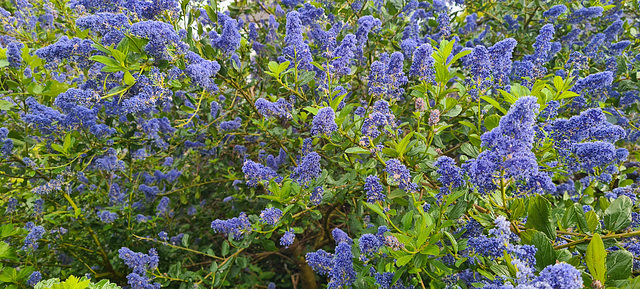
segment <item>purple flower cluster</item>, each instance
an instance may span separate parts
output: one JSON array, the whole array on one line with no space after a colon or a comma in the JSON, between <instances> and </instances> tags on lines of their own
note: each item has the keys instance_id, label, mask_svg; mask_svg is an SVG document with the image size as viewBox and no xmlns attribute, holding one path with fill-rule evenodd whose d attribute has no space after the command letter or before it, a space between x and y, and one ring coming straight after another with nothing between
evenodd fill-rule
<instances>
[{"instance_id":1,"label":"purple flower cluster","mask_svg":"<svg viewBox=\"0 0 640 289\"><path fill-rule=\"evenodd\" d=\"M234 239L239 240L243 239L246 233L250 233L252 229L251 224L245 212L240 212L239 217L235 217L227 220L223 220L217 219L211 222L211 226L214 231L215 232L224 234L226 238L226 236L232 235Z\"/></svg>"},{"instance_id":2,"label":"purple flower cluster","mask_svg":"<svg viewBox=\"0 0 640 289\"><path fill-rule=\"evenodd\" d=\"M290 119L292 118L291 114L292 106L286 99L282 98L279 99L275 102L271 102L263 98L259 98L255 103L256 107L260 113L262 115L266 118L273 117L284 119Z\"/></svg>"},{"instance_id":3,"label":"purple flower cluster","mask_svg":"<svg viewBox=\"0 0 640 289\"><path fill-rule=\"evenodd\" d=\"M76 24L79 28L92 30L91 31L102 35L102 44L106 45L117 44L124 38L124 32L128 30L130 26L128 17L122 13L118 14L107 12L102 12L91 15L81 17L76 20Z\"/></svg>"},{"instance_id":4,"label":"purple flower cluster","mask_svg":"<svg viewBox=\"0 0 640 289\"><path fill-rule=\"evenodd\" d=\"M55 43L39 49L34 52L38 57L46 61L48 66L53 68L58 66L63 60L67 60L71 63L77 64L80 68L86 68L91 64L88 58L90 57L94 48L92 47L93 43L91 40L86 39L82 39L75 37L70 40L67 36L63 36Z\"/></svg>"},{"instance_id":5,"label":"purple flower cluster","mask_svg":"<svg viewBox=\"0 0 640 289\"><path fill-rule=\"evenodd\" d=\"M147 271L152 271L157 269L159 261L159 256L154 248L150 249L148 254L134 252L126 247L122 247L119 251L119 257L133 272L127 276L128 283L132 289L159 289L161 286L157 283L151 283L151 279L147 277Z\"/></svg>"},{"instance_id":6,"label":"purple flower cluster","mask_svg":"<svg viewBox=\"0 0 640 289\"><path fill-rule=\"evenodd\" d=\"M22 47L25 46L21 43L11 42L7 45L6 57L7 55L7 60L9 63L9 67L16 68L20 67L21 66L23 61L22 58Z\"/></svg>"},{"instance_id":7,"label":"purple flower cluster","mask_svg":"<svg viewBox=\"0 0 640 289\"><path fill-rule=\"evenodd\" d=\"M417 184L411 182L411 177L410 172L399 160L395 159L389 159L385 164L385 171L391 179L393 184L398 184L399 188L404 190L407 192L414 192L417 188Z\"/></svg>"},{"instance_id":8,"label":"purple flower cluster","mask_svg":"<svg viewBox=\"0 0 640 289\"><path fill-rule=\"evenodd\" d=\"M293 171L290 176L290 178L299 184L305 184L314 179L319 177L321 173L320 159L321 159L320 155L315 152L311 152L303 157L297 167Z\"/></svg>"},{"instance_id":9,"label":"purple flower cluster","mask_svg":"<svg viewBox=\"0 0 640 289\"><path fill-rule=\"evenodd\" d=\"M371 64L371 71L369 77L368 90L370 94L377 97L389 99L404 100L404 89L400 87L404 85L408 82L408 78L404 75L403 67L404 55L400 52L395 52L390 56L385 53L381 54L380 59Z\"/></svg>"},{"instance_id":10,"label":"purple flower cluster","mask_svg":"<svg viewBox=\"0 0 640 289\"><path fill-rule=\"evenodd\" d=\"M437 172L441 176L437 179L442 183L442 187L440 189L441 194L446 194L457 188L462 187L465 183L463 177L462 170L455 164L455 160L449 157L445 156L440 156L433 165L438 168Z\"/></svg>"},{"instance_id":11,"label":"purple flower cluster","mask_svg":"<svg viewBox=\"0 0 640 289\"><path fill-rule=\"evenodd\" d=\"M40 271L36 271L32 272L27 281L27 285L30 286L34 287L42 278Z\"/></svg>"},{"instance_id":12,"label":"purple flower cluster","mask_svg":"<svg viewBox=\"0 0 640 289\"><path fill-rule=\"evenodd\" d=\"M114 222L118 217L118 215L109 211L105 210L98 212L97 215L101 222L108 224L110 224Z\"/></svg>"},{"instance_id":13,"label":"purple flower cluster","mask_svg":"<svg viewBox=\"0 0 640 289\"><path fill-rule=\"evenodd\" d=\"M237 20L231 18L227 15L223 13L218 13L218 25L222 26L222 34L219 35L215 30L212 30L209 35L212 46L221 50L226 56L230 56L232 54L240 47L241 41L241 36L239 31L240 25Z\"/></svg>"},{"instance_id":14,"label":"purple flower cluster","mask_svg":"<svg viewBox=\"0 0 640 289\"><path fill-rule=\"evenodd\" d=\"M476 159L472 159L463 164L463 168L470 177L470 182L482 193L488 193L497 188L497 184L503 184L505 180L513 179L522 183L522 187L518 190L518 194L546 191L551 193L555 192L555 186L546 172L539 171L536 157L532 151L535 132L534 128L536 116L539 106L535 97L525 97L518 100L510 109L506 115L501 118L498 126L490 131L485 133L481 136L482 146L487 148Z\"/></svg>"},{"instance_id":15,"label":"purple flower cluster","mask_svg":"<svg viewBox=\"0 0 640 289\"><path fill-rule=\"evenodd\" d=\"M287 13L286 28L286 35L284 39L285 44L289 45L283 49L283 58L279 61L283 62L287 60L291 61L291 67L297 67L298 70L311 70L314 66L310 64L313 61L310 49L308 45L305 41L302 32L303 26L300 19L301 15L296 10L291 12Z\"/></svg>"},{"instance_id":16,"label":"purple flower cluster","mask_svg":"<svg viewBox=\"0 0 640 289\"><path fill-rule=\"evenodd\" d=\"M283 213L280 209L276 208L268 208L264 210L263 210L260 215L260 221L267 224L272 226L276 224L280 219L283 215Z\"/></svg>"},{"instance_id":17,"label":"purple flower cluster","mask_svg":"<svg viewBox=\"0 0 640 289\"><path fill-rule=\"evenodd\" d=\"M433 48L428 44L421 44L413 53L413 61L409 71L409 75L417 77L419 80L424 81L431 83L435 81L435 72L434 65L435 61L432 56L433 52Z\"/></svg>"},{"instance_id":18,"label":"purple flower cluster","mask_svg":"<svg viewBox=\"0 0 640 289\"><path fill-rule=\"evenodd\" d=\"M325 107L320 109L319 108L317 115L313 118L311 132L312 135L320 135L322 134L329 135L338 129L337 125L335 122L335 114L334 110L330 107Z\"/></svg>"},{"instance_id":19,"label":"purple flower cluster","mask_svg":"<svg viewBox=\"0 0 640 289\"><path fill-rule=\"evenodd\" d=\"M386 198L386 196L383 192L383 188L378 177L379 176L371 175L366 178L364 188L367 198L367 202L371 203L375 203L377 201L383 202Z\"/></svg>"},{"instance_id":20,"label":"purple flower cluster","mask_svg":"<svg viewBox=\"0 0 640 289\"><path fill-rule=\"evenodd\" d=\"M186 56L190 64L186 66L185 73L190 77L194 84L196 84L204 88L209 91L213 92L218 90L218 88L214 81L213 77L217 74L220 69L220 65L215 61L206 60L201 57L193 52L189 51Z\"/></svg>"},{"instance_id":21,"label":"purple flower cluster","mask_svg":"<svg viewBox=\"0 0 640 289\"><path fill-rule=\"evenodd\" d=\"M3 127L1 128L0 129L0 155L4 157L10 156L14 146L13 141L9 138L8 137L9 131L7 128Z\"/></svg>"},{"instance_id":22,"label":"purple flower cluster","mask_svg":"<svg viewBox=\"0 0 640 289\"><path fill-rule=\"evenodd\" d=\"M373 139L377 138L382 133L378 130L388 125L394 128L396 124L395 121L395 117L389 108L389 103L384 100L379 100L374 103L372 113L367 116L364 121L361 129L362 137L360 141L360 145L366 146L370 145L370 138Z\"/></svg>"},{"instance_id":23,"label":"purple flower cluster","mask_svg":"<svg viewBox=\"0 0 640 289\"><path fill-rule=\"evenodd\" d=\"M181 42L181 38L175 31L172 25L158 21L141 21L133 24L130 29L130 33L135 36L149 40L149 41L144 47L146 53L158 59L164 59L168 60L171 59L168 50L171 45L177 48L179 52L187 51L187 47L185 43Z\"/></svg>"},{"instance_id":24,"label":"purple flower cluster","mask_svg":"<svg viewBox=\"0 0 640 289\"><path fill-rule=\"evenodd\" d=\"M264 166L264 165L254 162L250 160L246 160L243 165L242 170L245 175L246 180L248 186L255 186L262 181L268 181L272 179L276 179L276 182L280 182L282 179L272 168Z\"/></svg>"},{"instance_id":25,"label":"purple flower cluster","mask_svg":"<svg viewBox=\"0 0 640 289\"><path fill-rule=\"evenodd\" d=\"M324 190L322 186L319 186L314 188L310 197L310 200L313 205L316 206L320 205L322 203Z\"/></svg>"},{"instance_id":26,"label":"purple flower cluster","mask_svg":"<svg viewBox=\"0 0 640 289\"><path fill-rule=\"evenodd\" d=\"M295 239L295 234L293 229L289 229L291 230L286 231L280 240L280 245L286 248L287 248L292 245Z\"/></svg>"},{"instance_id":27,"label":"purple flower cluster","mask_svg":"<svg viewBox=\"0 0 640 289\"><path fill-rule=\"evenodd\" d=\"M25 226L25 229L29 230L29 232L25 238L21 250L31 252L37 250L39 246L38 242L44 235L46 231L45 231L44 227L40 226L36 226L32 222L28 222Z\"/></svg>"}]
</instances>

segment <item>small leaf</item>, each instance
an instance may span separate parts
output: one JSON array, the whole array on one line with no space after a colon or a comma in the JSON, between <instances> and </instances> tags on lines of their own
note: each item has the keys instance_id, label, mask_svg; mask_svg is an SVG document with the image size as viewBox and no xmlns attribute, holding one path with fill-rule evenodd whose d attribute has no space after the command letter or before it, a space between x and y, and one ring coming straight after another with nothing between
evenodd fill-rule
<instances>
[{"instance_id":1,"label":"small leaf","mask_svg":"<svg viewBox=\"0 0 640 289\"><path fill-rule=\"evenodd\" d=\"M14 106L15 105L10 102L5 100L0 100L0 110L5 110L5 111L10 109L10 108Z\"/></svg>"},{"instance_id":2,"label":"small leaf","mask_svg":"<svg viewBox=\"0 0 640 289\"><path fill-rule=\"evenodd\" d=\"M484 122L485 126L489 131L498 126L501 118L499 115L494 114L485 118Z\"/></svg>"},{"instance_id":3,"label":"small leaf","mask_svg":"<svg viewBox=\"0 0 640 289\"><path fill-rule=\"evenodd\" d=\"M500 104L495 100L487 96L481 96L481 100L482 99L489 103L497 109L501 111L504 114L508 113L507 112L507 110L506 110L500 106Z\"/></svg>"},{"instance_id":4,"label":"small leaf","mask_svg":"<svg viewBox=\"0 0 640 289\"><path fill-rule=\"evenodd\" d=\"M345 153L360 154L369 154L372 153L368 150L364 149L360 147L352 147L345 150Z\"/></svg>"},{"instance_id":5,"label":"small leaf","mask_svg":"<svg viewBox=\"0 0 640 289\"><path fill-rule=\"evenodd\" d=\"M626 250L616 250L607 255L606 259L607 275L607 281L616 280L624 280L630 277L632 273L633 261L633 255Z\"/></svg>"},{"instance_id":6,"label":"small leaf","mask_svg":"<svg viewBox=\"0 0 640 289\"><path fill-rule=\"evenodd\" d=\"M536 260L536 268L539 272L544 268L550 265L555 264L556 260L556 254L550 241L544 233L540 232L536 232L531 240L532 245L534 245L537 249L535 256Z\"/></svg>"},{"instance_id":7,"label":"small leaf","mask_svg":"<svg viewBox=\"0 0 640 289\"><path fill-rule=\"evenodd\" d=\"M195 112L195 109L191 107L184 105L180 106L181 110L190 114Z\"/></svg>"},{"instance_id":8,"label":"small leaf","mask_svg":"<svg viewBox=\"0 0 640 289\"><path fill-rule=\"evenodd\" d=\"M603 284L605 283L605 279L606 267L605 263L606 253L603 242L600 236L596 232L593 236L587 248L585 259L588 267L593 279L598 280Z\"/></svg>"},{"instance_id":9,"label":"small leaf","mask_svg":"<svg viewBox=\"0 0 640 289\"><path fill-rule=\"evenodd\" d=\"M550 240L555 240L556 236L556 232L555 228L549 219L550 215L551 205L548 200L541 196L535 196L529 200L529 205L527 226L531 226L537 230L545 233Z\"/></svg>"},{"instance_id":10,"label":"small leaf","mask_svg":"<svg viewBox=\"0 0 640 289\"><path fill-rule=\"evenodd\" d=\"M130 86L131 86L136 83L136 80L129 71L126 71L123 78L124 78L124 83Z\"/></svg>"},{"instance_id":11,"label":"small leaf","mask_svg":"<svg viewBox=\"0 0 640 289\"><path fill-rule=\"evenodd\" d=\"M627 228L631 224L632 220L631 212L633 204L629 197L625 196L621 196L614 200L609 207L605 210L604 215L604 223L607 230L615 232Z\"/></svg>"},{"instance_id":12,"label":"small leaf","mask_svg":"<svg viewBox=\"0 0 640 289\"><path fill-rule=\"evenodd\" d=\"M411 261L413 257L413 255L408 255L401 257L397 259L396 264L399 267L401 267L405 265Z\"/></svg>"}]
</instances>

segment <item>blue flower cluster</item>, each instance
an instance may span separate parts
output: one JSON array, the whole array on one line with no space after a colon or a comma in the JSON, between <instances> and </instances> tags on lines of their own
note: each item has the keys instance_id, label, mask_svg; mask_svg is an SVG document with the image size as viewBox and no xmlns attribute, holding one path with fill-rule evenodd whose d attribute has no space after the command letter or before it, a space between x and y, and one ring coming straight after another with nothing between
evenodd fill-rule
<instances>
[{"instance_id":1,"label":"blue flower cluster","mask_svg":"<svg viewBox=\"0 0 640 289\"><path fill-rule=\"evenodd\" d=\"M465 183L463 176L462 170L455 164L455 160L449 157L445 156L440 156L433 165L439 169L436 172L441 176L437 179L442 183L442 187L440 189L441 194L446 194L457 188L462 187Z\"/></svg>"},{"instance_id":2,"label":"blue flower cluster","mask_svg":"<svg viewBox=\"0 0 640 289\"><path fill-rule=\"evenodd\" d=\"M260 213L260 221L269 225L275 225L280 219L283 215L282 211L280 209L276 208L267 208Z\"/></svg>"},{"instance_id":3,"label":"blue flower cluster","mask_svg":"<svg viewBox=\"0 0 640 289\"><path fill-rule=\"evenodd\" d=\"M275 172L273 168L265 166L261 164L254 162L250 160L246 160L242 168L242 170L245 175L246 180L248 186L257 186L260 182L265 181L269 181L273 179L277 182L281 182L282 178Z\"/></svg>"},{"instance_id":4,"label":"blue flower cluster","mask_svg":"<svg viewBox=\"0 0 640 289\"><path fill-rule=\"evenodd\" d=\"M313 119L312 123L311 134L315 136L316 135L324 134L329 135L338 129L337 125L335 122L335 114L334 110L330 107L326 107L319 109L317 115Z\"/></svg>"},{"instance_id":5,"label":"blue flower cluster","mask_svg":"<svg viewBox=\"0 0 640 289\"><path fill-rule=\"evenodd\" d=\"M383 188L378 177L379 176L371 175L366 177L364 188L367 198L367 202L371 203L375 203L377 201L383 202L386 198L386 196L383 192Z\"/></svg>"},{"instance_id":6,"label":"blue flower cluster","mask_svg":"<svg viewBox=\"0 0 640 289\"><path fill-rule=\"evenodd\" d=\"M537 99L533 97L525 97L516 101L505 116L501 118L498 126L481 136L482 146L488 148L473 159L461 165L470 178L470 182L482 193L489 193L499 187L503 187L513 181L518 183L518 194L525 194L543 192L555 193L556 188L547 172L539 170L536 157L532 152L535 132L534 127L538 108Z\"/></svg>"},{"instance_id":7,"label":"blue flower cluster","mask_svg":"<svg viewBox=\"0 0 640 289\"><path fill-rule=\"evenodd\" d=\"M409 82L403 71L403 65L404 57L402 53L398 52L393 52L390 57L387 53L381 54L379 60L371 64L371 72L369 76L368 90L371 95L381 98L400 100L404 100L404 89L400 87Z\"/></svg>"},{"instance_id":8,"label":"blue flower cluster","mask_svg":"<svg viewBox=\"0 0 640 289\"><path fill-rule=\"evenodd\" d=\"M158 289L162 286L158 283L151 283L153 279L148 277L147 276L147 271L152 271L157 269L159 261L159 256L154 248L150 249L148 254L134 252L126 247L122 247L119 251L119 257L133 272L127 275L128 284L130 285L132 289Z\"/></svg>"},{"instance_id":9,"label":"blue flower cluster","mask_svg":"<svg viewBox=\"0 0 640 289\"><path fill-rule=\"evenodd\" d=\"M31 252L37 250L39 246L38 241L43 237L45 233L45 229L41 226L36 226L33 222L29 222L25 225L25 229L29 230L29 232L25 238L23 245L21 249L22 250Z\"/></svg>"},{"instance_id":10,"label":"blue flower cluster","mask_svg":"<svg viewBox=\"0 0 640 289\"><path fill-rule=\"evenodd\" d=\"M260 113L262 115L266 118L273 117L284 119L290 119L292 118L291 114L292 106L286 99L282 98L279 99L275 102L271 102L263 98L259 98L255 103L256 107Z\"/></svg>"},{"instance_id":11,"label":"blue flower cluster","mask_svg":"<svg viewBox=\"0 0 640 289\"><path fill-rule=\"evenodd\" d=\"M299 184L305 184L309 182L314 179L319 177L322 171L321 169L320 160L321 159L320 155L315 152L311 152L303 157L297 167L293 169L290 178Z\"/></svg>"},{"instance_id":12,"label":"blue flower cluster","mask_svg":"<svg viewBox=\"0 0 640 289\"><path fill-rule=\"evenodd\" d=\"M398 184L399 188L404 190L407 192L412 192L417 190L417 184L413 183L411 179L410 171L400 161L396 159L389 159L385 164L385 171L391 179L393 184Z\"/></svg>"},{"instance_id":13,"label":"blue flower cluster","mask_svg":"<svg viewBox=\"0 0 640 289\"><path fill-rule=\"evenodd\" d=\"M224 234L225 236L232 235L234 239L239 240L243 239L246 233L250 233L252 229L252 226L245 212L241 212L239 217L235 217L227 220L223 220L217 219L211 222L211 227L215 232Z\"/></svg>"}]
</instances>

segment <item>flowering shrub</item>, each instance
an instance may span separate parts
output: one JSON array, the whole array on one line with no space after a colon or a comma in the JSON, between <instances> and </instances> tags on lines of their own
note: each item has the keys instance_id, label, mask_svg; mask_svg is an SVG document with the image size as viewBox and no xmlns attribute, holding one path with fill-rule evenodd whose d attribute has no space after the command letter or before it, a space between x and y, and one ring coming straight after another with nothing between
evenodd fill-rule
<instances>
[{"instance_id":1,"label":"flowering shrub","mask_svg":"<svg viewBox=\"0 0 640 289\"><path fill-rule=\"evenodd\" d=\"M217 1L137 0L0 0L0 122L0 203L4 208L0 231L0 284L6 288L261 288L470 288L522 289L635 288L640 282L640 217L638 164L640 129L640 26L638 1L430 1L237 1L222 9Z\"/></svg>"}]
</instances>

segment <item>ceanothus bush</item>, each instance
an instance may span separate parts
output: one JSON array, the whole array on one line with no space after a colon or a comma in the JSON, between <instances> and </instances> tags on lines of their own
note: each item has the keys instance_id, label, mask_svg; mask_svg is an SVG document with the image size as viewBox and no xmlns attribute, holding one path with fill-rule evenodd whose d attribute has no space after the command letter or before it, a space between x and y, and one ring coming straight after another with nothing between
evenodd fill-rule
<instances>
[{"instance_id":1,"label":"ceanothus bush","mask_svg":"<svg viewBox=\"0 0 640 289\"><path fill-rule=\"evenodd\" d=\"M4 288L348 288L529 289L636 288L640 278L640 177L638 173L640 126L640 1L549 1L377 0L267 1L113 0L0 0L0 205L0 285Z\"/></svg>"}]
</instances>

